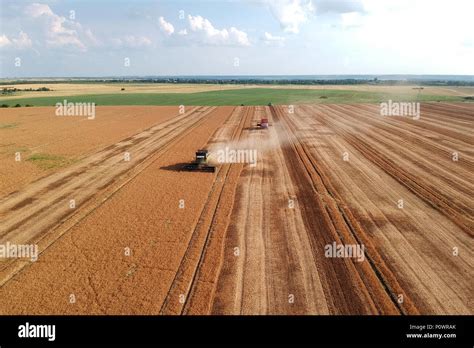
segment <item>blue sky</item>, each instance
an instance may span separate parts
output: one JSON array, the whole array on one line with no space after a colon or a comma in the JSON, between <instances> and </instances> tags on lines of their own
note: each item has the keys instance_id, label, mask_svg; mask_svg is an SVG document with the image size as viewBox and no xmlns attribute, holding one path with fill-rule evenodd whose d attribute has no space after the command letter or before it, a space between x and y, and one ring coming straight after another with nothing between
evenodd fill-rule
<instances>
[{"instance_id":1,"label":"blue sky","mask_svg":"<svg viewBox=\"0 0 474 348\"><path fill-rule=\"evenodd\" d=\"M221 0L155 1L57 0L53 1L1 0L0 15L0 77L19 77L189 75L388 74L474 74L474 26L471 17L474 12L474 0Z\"/></svg>"}]
</instances>

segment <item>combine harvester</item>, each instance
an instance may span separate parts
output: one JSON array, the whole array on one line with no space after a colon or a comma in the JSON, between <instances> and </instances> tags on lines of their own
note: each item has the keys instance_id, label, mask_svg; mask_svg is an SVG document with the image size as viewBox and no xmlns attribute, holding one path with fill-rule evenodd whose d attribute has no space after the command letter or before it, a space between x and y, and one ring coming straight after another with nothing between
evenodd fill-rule
<instances>
[{"instance_id":1,"label":"combine harvester","mask_svg":"<svg viewBox=\"0 0 474 348\"><path fill-rule=\"evenodd\" d=\"M268 120L267 118L262 118L260 122L258 123L257 124L257 128L262 129L268 129L269 125Z\"/></svg>"},{"instance_id":2,"label":"combine harvester","mask_svg":"<svg viewBox=\"0 0 474 348\"><path fill-rule=\"evenodd\" d=\"M186 164L183 168L183 170L191 171L208 172L215 172L215 166L209 165L208 163L209 151L205 149L201 149L196 152L196 156L194 161L192 163Z\"/></svg>"}]
</instances>

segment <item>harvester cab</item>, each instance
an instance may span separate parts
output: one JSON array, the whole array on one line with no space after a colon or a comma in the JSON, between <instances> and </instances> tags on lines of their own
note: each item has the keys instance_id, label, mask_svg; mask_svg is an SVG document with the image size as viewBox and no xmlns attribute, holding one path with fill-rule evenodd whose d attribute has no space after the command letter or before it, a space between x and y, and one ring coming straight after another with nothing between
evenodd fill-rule
<instances>
[{"instance_id":1,"label":"harvester cab","mask_svg":"<svg viewBox=\"0 0 474 348\"><path fill-rule=\"evenodd\" d=\"M201 163L206 163L209 154L208 150L198 150L196 153L196 162Z\"/></svg>"},{"instance_id":2,"label":"harvester cab","mask_svg":"<svg viewBox=\"0 0 474 348\"><path fill-rule=\"evenodd\" d=\"M208 164L209 151L205 149L202 149L195 152L195 158L194 162L185 165L183 169L185 170L192 171L211 172L215 172L215 167L211 165Z\"/></svg>"}]
</instances>

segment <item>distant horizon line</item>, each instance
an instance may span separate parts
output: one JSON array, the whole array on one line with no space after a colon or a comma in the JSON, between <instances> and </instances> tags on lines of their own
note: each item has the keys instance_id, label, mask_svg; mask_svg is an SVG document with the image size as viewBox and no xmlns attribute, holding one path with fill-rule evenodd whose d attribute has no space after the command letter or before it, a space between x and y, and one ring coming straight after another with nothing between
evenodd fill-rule
<instances>
[{"instance_id":1,"label":"distant horizon line","mask_svg":"<svg viewBox=\"0 0 474 348\"><path fill-rule=\"evenodd\" d=\"M303 74L276 74L266 75L262 74L256 75L249 74L239 75L225 74L215 75L188 75L184 74L182 75L122 75L88 76L50 76L12 77L0 77L0 80L42 80L46 79L55 80L76 80L119 79L184 79L188 78L203 79L260 79L264 80L269 79L292 80L297 79L330 79L341 80L358 78L364 80L379 78L385 79L390 78L397 80L405 80L410 78L417 79L428 79L447 78L459 80L474 80L474 75L464 74L466 75L450 74L311 74L307 75Z\"/></svg>"}]
</instances>

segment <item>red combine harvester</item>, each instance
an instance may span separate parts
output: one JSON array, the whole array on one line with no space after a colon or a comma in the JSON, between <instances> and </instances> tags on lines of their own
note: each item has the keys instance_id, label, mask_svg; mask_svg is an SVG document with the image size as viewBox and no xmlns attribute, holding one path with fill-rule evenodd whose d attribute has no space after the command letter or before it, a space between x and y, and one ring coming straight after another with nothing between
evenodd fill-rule
<instances>
[{"instance_id":1,"label":"red combine harvester","mask_svg":"<svg viewBox=\"0 0 474 348\"><path fill-rule=\"evenodd\" d=\"M257 122L257 127L263 129L267 129L269 126L268 119L266 118L262 118L260 122L258 124Z\"/></svg>"}]
</instances>

